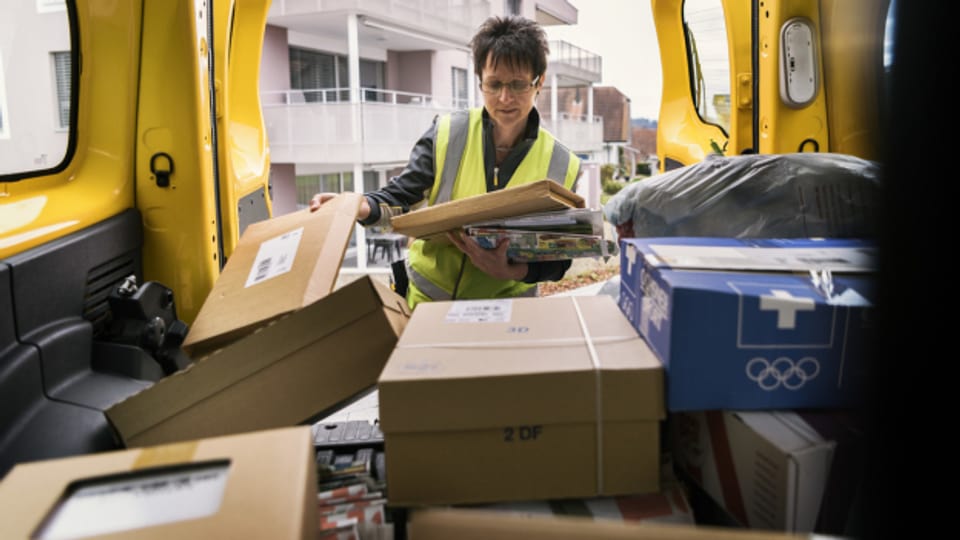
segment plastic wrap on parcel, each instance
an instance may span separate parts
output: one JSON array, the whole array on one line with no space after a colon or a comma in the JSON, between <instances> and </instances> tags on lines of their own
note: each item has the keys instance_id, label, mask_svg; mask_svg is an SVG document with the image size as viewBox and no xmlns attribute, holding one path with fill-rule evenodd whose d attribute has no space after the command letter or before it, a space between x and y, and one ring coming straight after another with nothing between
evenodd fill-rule
<instances>
[{"instance_id":1,"label":"plastic wrap on parcel","mask_svg":"<svg viewBox=\"0 0 960 540\"><path fill-rule=\"evenodd\" d=\"M880 210L880 164L853 156L833 153L794 153L776 155L708 156L704 161L664 173L626 186L604 205L604 214L622 237L693 236L728 237L806 237L863 238L875 236L874 220Z\"/></svg>"}]
</instances>

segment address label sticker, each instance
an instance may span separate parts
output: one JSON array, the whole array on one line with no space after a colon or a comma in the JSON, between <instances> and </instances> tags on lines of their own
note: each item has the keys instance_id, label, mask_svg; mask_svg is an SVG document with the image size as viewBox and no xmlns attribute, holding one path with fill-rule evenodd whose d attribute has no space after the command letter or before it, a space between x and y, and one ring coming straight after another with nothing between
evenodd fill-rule
<instances>
[{"instance_id":1,"label":"address label sticker","mask_svg":"<svg viewBox=\"0 0 960 540\"><path fill-rule=\"evenodd\" d=\"M142 476L123 479L95 481L72 492L57 506L36 539L76 538L101 535L207 517L216 514L221 506L229 472L229 464L213 463L188 470L167 472L163 470Z\"/></svg>"},{"instance_id":2,"label":"address label sticker","mask_svg":"<svg viewBox=\"0 0 960 540\"><path fill-rule=\"evenodd\" d=\"M452 323L506 322L510 322L513 301L506 299L499 300L466 300L453 302L445 317L445 322Z\"/></svg>"},{"instance_id":3,"label":"address label sticker","mask_svg":"<svg viewBox=\"0 0 960 540\"><path fill-rule=\"evenodd\" d=\"M289 272L292 268L293 264L304 230L302 227L265 241L261 243L256 257L250 271L245 287L250 287Z\"/></svg>"}]
</instances>

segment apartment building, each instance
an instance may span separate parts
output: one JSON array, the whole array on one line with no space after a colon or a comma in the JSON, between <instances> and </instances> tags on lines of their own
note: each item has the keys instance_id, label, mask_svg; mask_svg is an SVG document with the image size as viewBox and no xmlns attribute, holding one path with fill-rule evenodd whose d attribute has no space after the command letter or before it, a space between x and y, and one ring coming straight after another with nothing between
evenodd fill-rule
<instances>
[{"instance_id":1,"label":"apartment building","mask_svg":"<svg viewBox=\"0 0 960 540\"><path fill-rule=\"evenodd\" d=\"M593 160L602 164L612 164L623 167L625 171L632 171L636 163L636 155L630 145L632 137L630 99L615 86L588 86L560 87L555 90L546 87L538 98L537 109L550 111L554 115L574 125L583 125L600 126L602 133L602 151L592 153ZM594 117L594 122L586 123L588 117Z\"/></svg>"},{"instance_id":2,"label":"apartment building","mask_svg":"<svg viewBox=\"0 0 960 540\"><path fill-rule=\"evenodd\" d=\"M544 26L577 24L577 9L565 0L274 0L270 9L262 59L260 85L271 156L271 185L274 214L283 214L305 207L315 192L369 191L383 185L406 164L411 149L438 114L482 104L467 43L484 19L492 15L515 14L535 20ZM599 176L597 162L603 156L603 122L592 113L592 101L583 116L562 115L556 102L540 109L546 128L587 161L587 173L579 185L588 201L599 200ZM547 87L589 87L601 80L601 57L565 42L551 42ZM389 272L390 257L365 248L377 232L358 227L342 267L344 272Z\"/></svg>"}]
</instances>

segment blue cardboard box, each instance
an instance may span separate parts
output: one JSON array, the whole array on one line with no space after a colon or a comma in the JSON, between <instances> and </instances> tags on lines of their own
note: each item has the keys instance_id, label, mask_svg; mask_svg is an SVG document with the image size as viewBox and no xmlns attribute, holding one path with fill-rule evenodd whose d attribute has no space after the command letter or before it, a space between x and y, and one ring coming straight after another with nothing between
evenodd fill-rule
<instances>
[{"instance_id":1,"label":"blue cardboard box","mask_svg":"<svg viewBox=\"0 0 960 540\"><path fill-rule=\"evenodd\" d=\"M729 409L831 408L861 405L869 360L868 346L876 316L870 300L874 297L876 246L871 241L850 239L749 239L669 237L621 239L621 285L618 303L623 312L660 358L666 368L667 404L669 411Z\"/></svg>"}]
</instances>

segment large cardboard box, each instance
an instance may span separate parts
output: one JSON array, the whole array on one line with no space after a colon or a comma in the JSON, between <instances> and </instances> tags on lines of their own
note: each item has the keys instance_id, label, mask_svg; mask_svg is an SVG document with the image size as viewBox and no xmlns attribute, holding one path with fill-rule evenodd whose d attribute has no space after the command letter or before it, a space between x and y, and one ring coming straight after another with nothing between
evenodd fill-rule
<instances>
[{"instance_id":1,"label":"large cardboard box","mask_svg":"<svg viewBox=\"0 0 960 540\"><path fill-rule=\"evenodd\" d=\"M688 525L621 522L572 516L508 515L491 510L429 508L415 510L408 521L406 531L408 540L447 540L453 538L460 540L579 540L583 539L600 540L788 540L813 539L810 535L790 534L781 532Z\"/></svg>"},{"instance_id":2,"label":"large cardboard box","mask_svg":"<svg viewBox=\"0 0 960 540\"><path fill-rule=\"evenodd\" d=\"M374 386L409 317L409 309L405 300L380 281L366 276L344 286L313 304L288 314L158 382L108 409L105 414L125 446L139 446L300 424L319 418L336 406Z\"/></svg>"},{"instance_id":3,"label":"large cardboard box","mask_svg":"<svg viewBox=\"0 0 960 540\"><path fill-rule=\"evenodd\" d=\"M309 427L304 426L198 440L160 446L25 463L15 466L0 484L0 539L86 537L166 540L172 538L308 539L317 537L317 477L313 444Z\"/></svg>"},{"instance_id":4,"label":"large cardboard box","mask_svg":"<svg viewBox=\"0 0 960 540\"><path fill-rule=\"evenodd\" d=\"M522 215L533 213L584 207L584 199L561 184L552 180L542 180L537 182L521 185L423 208L391 218L391 225L394 232L417 238L428 238L439 241L446 241L443 232L459 228L472 223Z\"/></svg>"},{"instance_id":5,"label":"large cardboard box","mask_svg":"<svg viewBox=\"0 0 960 540\"><path fill-rule=\"evenodd\" d=\"M304 210L251 224L247 227L192 324L182 346L191 357L198 358L251 332L265 323L308 305L327 295L334 289L339 270L357 218L362 196L354 193L344 193L324 205L315 212Z\"/></svg>"},{"instance_id":6,"label":"large cardboard box","mask_svg":"<svg viewBox=\"0 0 960 540\"><path fill-rule=\"evenodd\" d=\"M659 491L660 464L659 429L664 415L662 366L608 296L588 297L555 297L435 302L418 305L378 381L381 427L385 438L388 497L392 505L447 504L586 497Z\"/></svg>"},{"instance_id":7,"label":"large cardboard box","mask_svg":"<svg viewBox=\"0 0 960 540\"><path fill-rule=\"evenodd\" d=\"M871 301L874 296L875 245L861 240L682 238L633 238L621 240L621 273L619 306L666 366L667 410L842 408L860 405L863 395L875 316Z\"/></svg>"},{"instance_id":8,"label":"large cardboard box","mask_svg":"<svg viewBox=\"0 0 960 540\"><path fill-rule=\"evenodd\" d=\"M699 486L739 524L755 528L838 535L846 534L851 520L851 510L859 492L861 455L863 436L856 416L846 411L707 411L671 413L669 443L679 471Z\"/></svg>"}]
</instances>

